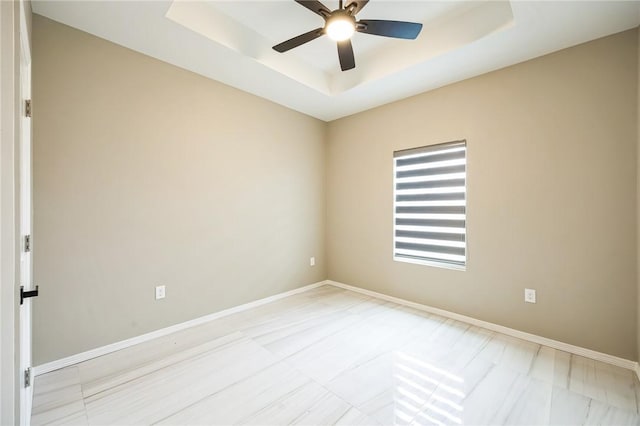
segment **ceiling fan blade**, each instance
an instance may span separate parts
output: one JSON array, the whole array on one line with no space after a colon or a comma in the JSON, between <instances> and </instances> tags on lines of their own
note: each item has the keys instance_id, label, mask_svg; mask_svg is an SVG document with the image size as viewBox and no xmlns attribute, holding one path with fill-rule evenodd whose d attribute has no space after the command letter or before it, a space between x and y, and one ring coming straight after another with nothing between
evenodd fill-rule
<instances>
[{"instance_id":1,"label":"ceiling fan blade","mask_svg":"<svg viewBox=\"0 0 640 426\"><path fill-rule=\"evenodd\" d=\"M323 28L318 28L290 39L279 44L273 47L273 49L281 53L282 53L306 43L315 39L323 35Z\"/></svg>"},{"instance_id":2,"label":"ceiling fan blade","mask_svg":"<svg viewBox=\"0 0 640 426\"><path fill-rule=\"evenodd\" d=\"M350 10L351 15L353 16L355 15L363 9L369 1L370 0L357 0L349 2L345 8L346 10Z\"/></svg>"},{"instance_id":3,"label":"ceiling fan blade","mask_svg":"<svg viewBox=\"0 0 640 426\"><path fill-rule=\"evenodd\" d=\"M357 22L356 31L369 34L404 39L416 39L422 28L422 24L418 23L382 20L361 20Z\"/></svg>"},{"instance_id":4,"label":"ceiling fan blade","mask_svg":"<svg viewBox=\"0 0 640 426\"><path fill-rule=\"evenodd\" d=\"M347 40L337 42L338 52L339 59L342 71L346 71L355 68L355 60L351 40L347 38Z\"/></svg>"},{"instance_id":5,"label":"ceiling fan blade","mask_svg":"<svg viewBox=\"0 0 640 426\"><path fill-rule=\"evenodd\" d=\"M299 4L303 6L324 18L328 17L332 12L318 0L294 0Z\"/></svg>"}]
</instances>

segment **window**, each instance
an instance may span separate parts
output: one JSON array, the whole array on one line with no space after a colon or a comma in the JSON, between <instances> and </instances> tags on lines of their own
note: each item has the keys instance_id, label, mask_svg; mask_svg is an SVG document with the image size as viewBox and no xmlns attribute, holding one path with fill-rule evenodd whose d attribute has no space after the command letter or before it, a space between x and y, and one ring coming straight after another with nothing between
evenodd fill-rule
<instances>
[{"instance_id":1,"label":"window","mask_svg":"<svg viewBox=\"0 0 640 426\"><path fill-rule=\"evenodd\" d=\"M394 152L395 191L394 202L394 260L460 269L464 269L466 264L466 140L428 146Z\"/></svg>"}]
</instances>

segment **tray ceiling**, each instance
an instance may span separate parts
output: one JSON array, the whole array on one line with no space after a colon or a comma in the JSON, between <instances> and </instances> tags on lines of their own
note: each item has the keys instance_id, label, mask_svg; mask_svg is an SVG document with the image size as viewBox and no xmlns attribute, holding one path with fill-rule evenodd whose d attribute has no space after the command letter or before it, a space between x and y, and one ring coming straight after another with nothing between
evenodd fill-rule
<instances>
[{"instance_id":1,"label":"tray ceiling","mask_svg":"<svg viewBox=\"0 0 640 426\"><path fill-rule=\"evenodd\" d=\"M323 19L291 0L233 1L67 1L41 0L33 2L34 12L151 56L262 97L323 120L329 121L571 46L638 26L640 14L639 1L567 1L563 2L483 1L404 1L372 0L358 15L358 19L384 19L421 22L424 28L416 41L401 40L356 33L353 39L356 69L340 72L335 43L325 36L283 54L273 51L270 46L323 25ZM332 9L337 8L337 1L325 1L325 5Z\"/></svg>"}]
</instances>

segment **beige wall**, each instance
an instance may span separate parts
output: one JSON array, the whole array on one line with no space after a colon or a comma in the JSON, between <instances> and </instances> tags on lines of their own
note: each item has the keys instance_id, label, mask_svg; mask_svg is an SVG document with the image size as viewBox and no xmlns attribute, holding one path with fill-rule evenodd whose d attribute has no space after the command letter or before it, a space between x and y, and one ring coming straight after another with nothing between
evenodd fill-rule
<instances>
[{"instance_id":1,"label":"beige wall","mask_svg":"<svg viewBox=\"0 0 640 426\"><path fill-rule=\"evenodd\" d=\"M546 56L330 123L327 162L327 252L330 279L426 304L629 359L637 359L636 334L636 156L638 60L638 37L635 29ZM392 151L466 138L468 145L468 271L464 272L392 261ZM537 289L538 304L524 304L523 288Z\"/></svg>"},{"instance_id":2,"label":"beige wall","mask_svg":"<svg viewBox=\"0 0 640 426\"><path fill-rule=\"evenodd\" d=\"M34 365L46 362L325 279L324 234L325 123L36 15L33 21L34 141L34 231L35 281L42 291L34 312ZM154 301L154 285L167 285L167 299ZM309 267L309 256L316 256L316 267Z\"/></svg>"},{"instance_id":3,"label":"beige wall","mask_svg":"<svg viewBox=\"0 0 640 426\"><path fill-rule=\"evenodd\" d=\"M637 324L637 357L636 359L640 361L640 27L637 28L638 40L638 80L637 117L637 171L637 219L637 284L638 282L637 295L638 299L636 312Z\"/></svg>"}]
</instances>

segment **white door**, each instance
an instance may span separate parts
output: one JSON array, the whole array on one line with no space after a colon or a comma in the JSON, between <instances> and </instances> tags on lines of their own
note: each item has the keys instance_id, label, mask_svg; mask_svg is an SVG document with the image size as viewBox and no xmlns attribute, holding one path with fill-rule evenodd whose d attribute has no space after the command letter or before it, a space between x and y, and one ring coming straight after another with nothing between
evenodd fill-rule
<instances>
[{"instance_id":1,"label":"white door","mask_svg":"<svg viewBox=\"0 0 640 426\"><path fill-rule=\"evenodd\" d=\"M20 285L24 287L24 291L30 291L34 290L32 279L32 260L30 243L27 243L26 237L32 241L32 210L31 123L31 118L27 117L27 106L25 101L31 99L31 57L25 10L25 2L21 0L20 5L20 94L21 98L20 139L20 234L21 241L20 248ZM26 381L31 381L25 375L25 371L31 368L31 307L33 298L25 298L20 308L20 362L21 392L20 399L21 403L20 412L21 425L29 425L30 421L33 390L32 382L29 386Z\"/></svg>"}]
</instances>

